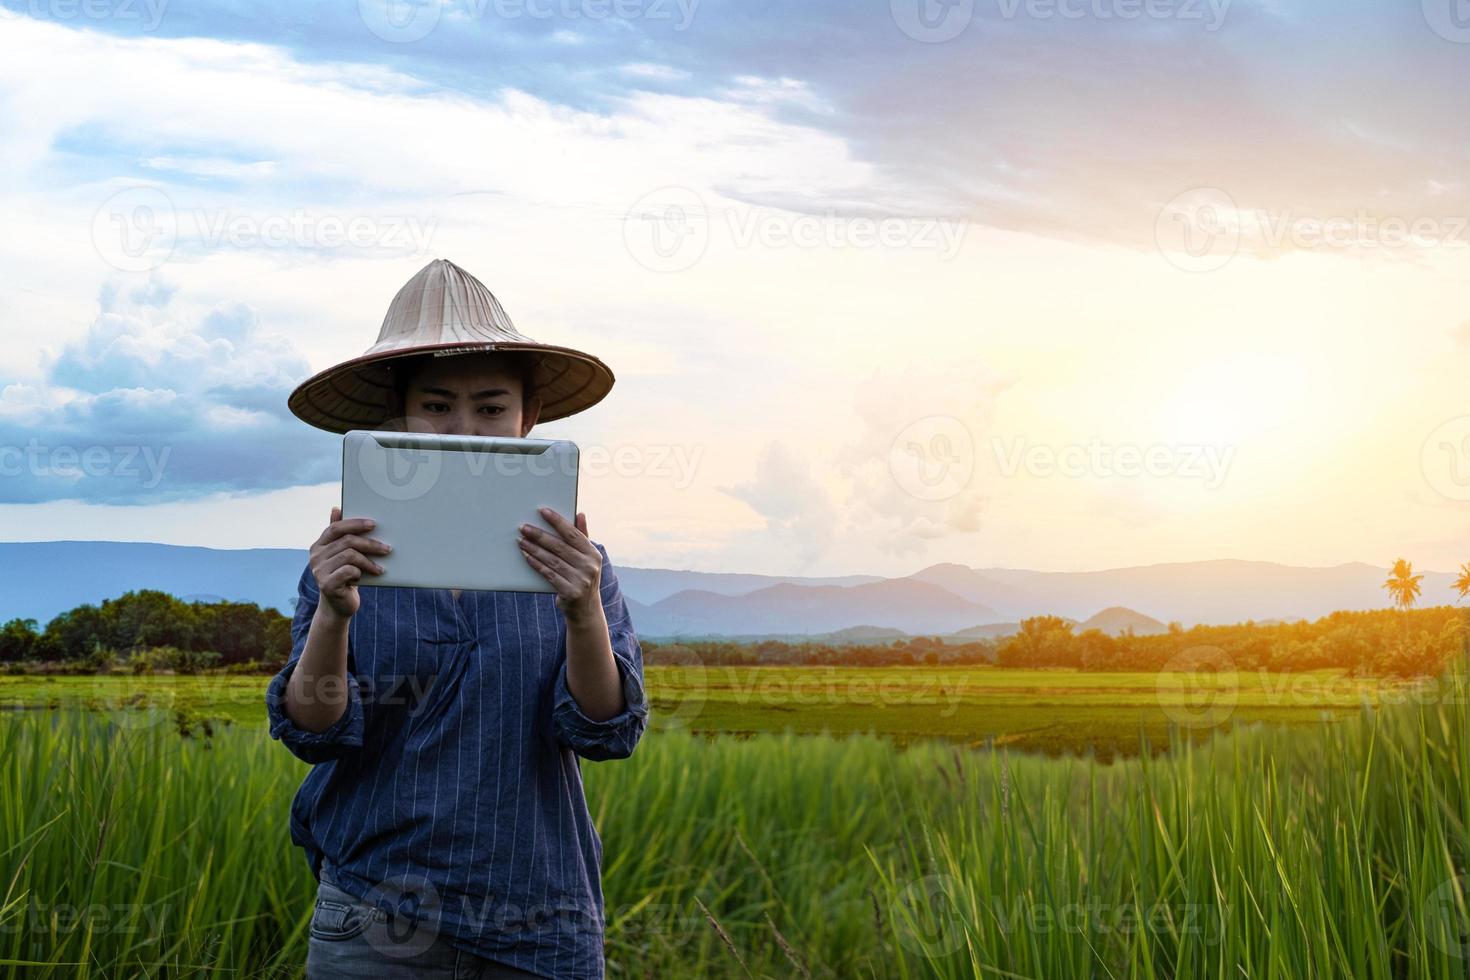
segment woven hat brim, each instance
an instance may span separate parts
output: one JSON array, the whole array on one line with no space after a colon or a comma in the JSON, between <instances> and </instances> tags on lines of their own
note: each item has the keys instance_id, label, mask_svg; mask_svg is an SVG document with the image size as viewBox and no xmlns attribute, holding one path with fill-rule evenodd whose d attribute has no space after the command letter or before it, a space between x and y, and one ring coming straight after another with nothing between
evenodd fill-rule
<instances>
[{"instance_id":1,"label":"woven hat brim","mask_svg":"<svg viewBox=\"0 0 1470 980\"><path fill-rule=\"evenodd\" d=\"M379 428L391 418L389 401L393 385L389 362L436 351L463 353L526 350L542 355L535 373L536 394L542 403L538 424L570 416L593 406L607 396L615 381L612 371L595 356L574 349L535 343L497 342L468 343L455 342L379 352L345 361L319 372L298 385L288 398L288 406L294 415L311 425L340 435L350 430Z\"/></svg>"}]
</instances>

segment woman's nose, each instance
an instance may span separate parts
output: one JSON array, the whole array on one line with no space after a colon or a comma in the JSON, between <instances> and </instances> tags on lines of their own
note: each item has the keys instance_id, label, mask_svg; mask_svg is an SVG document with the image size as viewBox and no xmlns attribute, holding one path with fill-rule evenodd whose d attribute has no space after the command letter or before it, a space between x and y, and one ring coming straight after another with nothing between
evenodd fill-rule
<instances>
[{"instance_id":1,"label":"woman's nose","mask_svg":"<svg viewBox=\"0 0 1470 980\"><path fill-rule=\"evenodd\" d=\"M475 420L473 414L461 412L453 415L449 420L449 427L444 434L457 435L476 435Z\"/></svg>"}]
</instances>

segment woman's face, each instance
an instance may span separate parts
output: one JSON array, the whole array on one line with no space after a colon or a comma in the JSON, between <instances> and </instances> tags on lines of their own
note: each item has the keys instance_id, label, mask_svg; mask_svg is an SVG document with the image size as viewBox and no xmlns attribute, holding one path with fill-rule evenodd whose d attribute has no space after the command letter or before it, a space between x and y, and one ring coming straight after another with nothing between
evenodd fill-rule
<instances>
[{"instance_id":1,"label":"woman's face","mask_svg":"<svg viewBox=\"0 0 1470 980\"><path fill-rule=\"evenodd\" d=\"M412 428L441 434L516 437L525 437L539 417L540 401L536 397L523 405L523 386L517 376L501 368L493 356L460 355L433 359L414 373L406 391L404 413L413 423Z\"/></svg>"}]
</instances>

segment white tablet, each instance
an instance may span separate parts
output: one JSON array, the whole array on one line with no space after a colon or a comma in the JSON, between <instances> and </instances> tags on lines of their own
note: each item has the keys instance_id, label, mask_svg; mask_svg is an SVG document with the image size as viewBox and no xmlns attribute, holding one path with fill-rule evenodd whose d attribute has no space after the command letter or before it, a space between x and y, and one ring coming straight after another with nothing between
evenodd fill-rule
<instances>
[{"instance_id":1,"label":"white tablet","mask_svg":"<svg viewBox=\"0 0 1470 980\"><path fill-rule=\"evenodd\" d=\"M546 505L571 521L575 521L580 449L570 441L351 429L343 438L342 518L373 518L377 526L367 534L393 546L391 554L368 556L384 568L383 575L363 574L359 585L554 593L554 588L527 561L519 546L519 526L525 522L557 534L537 509Z\"/></svg>"}]
</instances>

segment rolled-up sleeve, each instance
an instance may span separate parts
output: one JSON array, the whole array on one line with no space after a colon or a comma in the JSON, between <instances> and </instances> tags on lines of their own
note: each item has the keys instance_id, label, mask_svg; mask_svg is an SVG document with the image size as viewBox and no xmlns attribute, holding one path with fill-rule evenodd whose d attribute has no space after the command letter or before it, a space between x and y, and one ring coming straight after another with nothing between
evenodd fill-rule
<instances>
[{"instance_id":1,"label":"rolled-up sleeve","mask_svg":"<svg viewBox=\"0 0 1470 980\"><path fill-rule=\"evenodd\" d=\"M271 679L265 692L270 736L279 740L297 757L310 764L332 761L362 747L365 724L365 713L359 682L353 670L352 642L350 629L347 680L349 703L341 717L323 732L314 732L298 727L285 712L285 699L287 683L304 650L311 623L319 601L319 589L308 564L298 584L298 598L291 627L292 651L286 666Z\"/></svg>"},{"instance_id":2,"label":"rolled-up sleeve","mask_svg":"<svg viewBox=\"0 0 1470 980\"><path fill-rule=\"evenodd\" d=\"M601 596L613 654L620 677L626 704L623 711L608 719L594 720L583 712L568 688L566 651L564 647L555 682L553 716L558 738L578 755L591 761L628 758L633 752L647 726L649 704L645 693L642 651L625 601L605 548L599 543L593 543L602 555Z\"/></svg>"}]
</instances>

